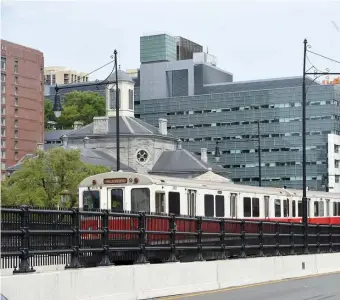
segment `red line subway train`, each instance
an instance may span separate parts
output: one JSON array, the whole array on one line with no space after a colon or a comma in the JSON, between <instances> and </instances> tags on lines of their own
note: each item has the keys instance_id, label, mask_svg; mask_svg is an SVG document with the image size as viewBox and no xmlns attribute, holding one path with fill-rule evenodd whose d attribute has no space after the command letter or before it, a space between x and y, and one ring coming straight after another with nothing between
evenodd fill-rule
<instances>
[{"instance_id":1,"label":"red line subway train","mask_svg":"<svg viewBox=\"0 0 340 300\"><path fill-rule=\"evenodd\" d=\"M148 232L146 244L150 246L160 244L169 246L169 234L155 234L155 232L171 232L169 219L157 216L172 214L186 218L176 220L176 230L185 234L176 234L176 245L197 245L197 223L193 217L203 217L203 220L209 219L222 218L229 221L223 224L225 232L234 233L236 237L228 237L228 245L240 245L240 232L255 233L254 242L258 244L258 231L264 231L275 234L278 230L273 224L289 222L294 223L301 223L302 209L302 190L240 185L209 180L188 179L158 176L128 172L108 172L85 178L79 185L79 210L98 210L106 209L110 211L129 213L142 211L155 216L151 218L146 218L145 227ZM320 224L331 225L340 224L340 194L314 191L307 191L308 205L308 223L313 224ZM110 217L108 223L109 230L118 230L126 234L109 234L109 243L111 247L138 246L138 217ZM201 230L206 233L201 242L206 245L219 246L221 223L204 221L201 225ZM102 246L101 234L82 234L83 246L97 248ZM90 217L82 217L81 230L96 230L101 229L101 219ZM262 225L267 227L259 230L257 222L250 222L242 229L237 221L242 219L251 220L273 221L277 223ZM161 251L155 251L154 260L161 259ZM192 259L188 253L183 254L188 260ZM267 244L271 243L275 245L276 242L267 240ZM192 251L192 255L196 255L198 251ZM132 230L134 234L125 233ZM119 252L115 252L116 258Z\"/></svg>"},{"instance_id":2,"label":"red line subway train","mask_svg":"<svg viewBox=\"0 0 340 300\"><path fill-rule=\"evenodd\" d=\"M301 222L302 210L302 190L251 186L201 180L158 176L127 172L107 172L85 178L79 185L79 209L106 209L118 211L131 211L135 212L142 211L153 213L162 213L192 216L254 219L285 222ZM307 191L308 207L308 222L316 224L340 224L340 194L315 191Z\"/></svg>"}]
</instances>

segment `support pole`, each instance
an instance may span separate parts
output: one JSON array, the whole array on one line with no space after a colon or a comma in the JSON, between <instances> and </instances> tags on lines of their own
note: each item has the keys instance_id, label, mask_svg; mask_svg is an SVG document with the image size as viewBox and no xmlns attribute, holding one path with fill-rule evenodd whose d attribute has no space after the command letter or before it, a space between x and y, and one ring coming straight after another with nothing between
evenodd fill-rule
<instances>
[{"instance_id":1,"label":"support pole","mask_svg":"<svg viewBox=\"0 0 340 300\"><path fill-rule=\"evenodd\" d=\"M119 94L118 74L117 59L117 50L115 50L114 53L115 66L116 74L116 147L117 151L116 155L117 165L117 171L121 170L120 169L120 137L119 118L120 103Z\"/></svg>"},{"instance_id":2,"label":"support pole","mask_svg":"<svg viewBox=\"0 0 340 300\"><path fill-rule=\"evenodd\" d=\"M302 94L302 149L303 155L302 159L303 177L303 187L302 208L303 208L302 215L302 221L305 227L306 228L307 228L308 222L308 206L306 192L307 188L306 181L306 80L305 82L306 76L306 61L307 43L307 39L305 39L304 42L303 66L303 71Z\"/></svg>"}]
</instances>

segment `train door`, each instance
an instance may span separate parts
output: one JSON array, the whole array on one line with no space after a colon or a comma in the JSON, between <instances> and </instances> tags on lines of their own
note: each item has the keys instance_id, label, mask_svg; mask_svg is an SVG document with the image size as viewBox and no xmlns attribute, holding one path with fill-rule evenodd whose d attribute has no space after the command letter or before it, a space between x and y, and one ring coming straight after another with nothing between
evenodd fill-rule
<instances>
[{"instance_id":1,"label":"train door","mask_svg":"<svg viewBox=\"0 0 340 300\"><path fill-rule=\"evenodd\" d=\"M196 197L197 191L195 190L188 189L187 192L187 204L188 216L196 216Z\"/></svg>"},{"instance_id":2,"label":"train door","mask_svg":"<svg viewBox=\"0 0 340 300\"><path fill-rule=\"evenodd\" d=\"M108 189L108 202L107 200L108 209L110 209L113 211L123 211L124 209L124 188L110 188L112 189Z\"/></svg>"}]
</instances>

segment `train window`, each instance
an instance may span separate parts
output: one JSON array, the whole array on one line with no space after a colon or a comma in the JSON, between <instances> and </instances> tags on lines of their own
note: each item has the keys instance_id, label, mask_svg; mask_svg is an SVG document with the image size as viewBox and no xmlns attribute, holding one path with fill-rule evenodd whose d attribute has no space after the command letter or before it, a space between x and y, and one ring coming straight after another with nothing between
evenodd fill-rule
<instances>
[{"instance_id":1,"label":"train window","mask_svg":"<svg viewBox=\"0 0 340 300\"><path fill-rule=\"evenodd\" d=\"M188 190L187 195L188 215L191 216L195 216L196 214L196 191L194 190Z\"/></svg>"},{"instance_id":2,"label":"train window","mask_svg":"<svg viewBox=\"0 0 340 300\"><path fill-rule=\"evenodd\" d=\"M320 215L318 214L319 212L319 202L318 201L314 201L314 216L316 217Z\"/></svg>"},{"instance_id":3,"label":"train window","mask_svg":"<svg viewBox=\"0 0 340 300\"><path fill-rule=\"evenodd\" d=\"M169 213L173 214L180 215L180 193L178 192L169 192L168 197L168 199Z\"/></svg>"},{"instance_id":4,"label":"train window","mask_svg":"<svg viewBox=\"0 0 340 300\"><path fill-rule=\"evenodd\" d=\"M260 216L259 203L259 198L252 198L252 217L258 217Z\"/></svg>"},{"instance_id":5,"label":"train window","mask_svg":"<svg viewBox=\"0 0 340 300\"><path fill-rule=\"evenodd\" d=\"M244 217L251 217L251 198L247 197L244 197L243 199L244 213Z\"/></svg>"},{"instance_id":6,"label":"train window","mask_svg":"<svg viewBox=\"0 0 340 300\"><path fill-rule=\"evenodd\" d=\"M111 210L118 211L123 211L123 190L121 189L111 189Z\"/></svg>"},{"instance_id":7,"label":"train window","mask_svg":"<svg viewBox=\"0 0 340 300\"><path fill-rule=\"evenodd\" d=\"M269 196L264 196L265 213L265 218L268 218L269 216Z\"/></svg>"},{"instance_id":8,"label":"train window","mask_svg":"<svg viewBox=\"0 0 340 300\"><path fill-rule=\"evenodd\" d=\"M322 201L319 201L319 216L322 217L324 216L324 201L320 200Z\"/></svg>"},{"instance_id":9,"label":"train window","mask_svg":"<svg viewBox=\"0 0 340 300\"><path fill-rule=\"evenodd\" d=\"M281 217L281 200L279 199L275 199L275 217Z\"/></svg>"},{"instance_id":10,"label":"train window","mask_svg":"<svg viewBox=\"0 0 340 300\"><path fill-rule=\"evenodd\" d=\"M283 202L283 216L285 217L289 217L289 201L288 199L284 199Z\"/></svg>"},{"instance_id":11,"label":"train window","mask_svg":"<svg viewBox=\"0 0 340 300\"><path fill-rule=\"evenodd\" d=\"M155 196L156 213L164 213L165 211L165 193L163 192L157 192L156 191Z\"/></svg>"},{"instance_id":12,"label":"train window","mask_svg":"<svg viewBox=\"0 0 340 300\"><path fill-rule=\"evenodd\" d=\"M145 212L149 212L150 210L150 190L147 188L133 188L131 191L131 211L136 212L142 211Z\"/></svg>"},{"instance_id":13,"label":"train window","mask_svg":"<svg viewBox=\"0 0 340 300\"><path fill-rule=\"evenodd\" d=\"M237 217L237 194L233 193L231 193L230 198L230 216L233 217Z\"/></svg>"},{"instance_id":14,"label":"train window","mask_svg":"<svg viewBox=\"0 0 340 300\"><path fill-rule=\"evenodd\" d=\"M296 217L296 200L293 200L292 203L292 217Z\"/></svg>"},{"instance_id":15,"label":"train window","mask_svg":"<svg viewBox=\"0 0 340 300\"><path fill-rule=\"evenodd\" d=\"M216 195L215 198L215 216L218 217L224 217L225 215L224 197L223 195Z\"/></svg>"},{"instance_id":16,"label":"train window","mask_svg":"<svg viewBox=\"0 0 340 300\"><path fill-rule=\"evenodd\" d=\"M340 216L340 202L335 202L337 201L333 202L333 216Z\"/></svg>"},{"instance_id":17,"label":"train window","mask_svg":"<svg viewBox=\"0 0 340 300\"><path fill-rule=\"evenodd\" d=\"M302 217L302 209L303 211L302 201L298 201L298 217Z\"/></svg>"},{"instance_id":18,"label":"train window","mask_svg":"<svg viewBox=\"0 0 340 300\"><path fill-rule=\"evenodd\" d=\"M205 195L204 196L204 200L205 212L205 216L208 217L214 217L214 196L212 195L207 194Z\"/></svg>"},{"instance_id":19,"label":"train window","mask_svg":"<svg viewBox=\"0 0 340 300\"><path fill-rule=\"evenodd\" d=\"M100 195L99 191L94 191L86 190L88 191L83 191L83 209L86 210L99 209L100 207Z\"/></svg>"},{"instance_id":20,"label":"train window","mask_svg":"<svg viewBox=\"0 0 340 300\"><path fill-rule=\"evenodd\" d=\"M330 199L326 199L326 203L325 216L329 216L330 214Z\"/></svg>"}]
</instances>

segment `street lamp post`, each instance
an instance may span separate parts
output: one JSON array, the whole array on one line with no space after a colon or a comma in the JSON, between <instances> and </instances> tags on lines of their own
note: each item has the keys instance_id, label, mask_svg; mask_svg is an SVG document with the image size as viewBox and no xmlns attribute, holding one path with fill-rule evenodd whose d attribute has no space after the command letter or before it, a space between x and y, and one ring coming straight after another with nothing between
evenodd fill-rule
<instances>
[{"instance_id":1,"label":"street lamp post","mask_svg":"<svg viewBox=\"0 0 340 300\"><path fill-rule=\"evenodd\" d=\"M259 177L259 185L261 188L262 184L262 174L261 157L261 144L260 127L260 123L258 120L257 124L258 134L258 161L259 167L258 171Z\"/></svg>"},{"instance_id":2,"label":"street lamp post","mask_svg":"<svg viewBox=\"0 0 340 300\"><path fill-rule=\"evenodd\" d=\"M62 107L60 93L59 95L59 90L91 86L99 86L104 85L115 84L116 88L116 134L117 134L116 138L116 142L117 146L116 147L117 151L116 155L117 163L117 171L121 170L120 169L120 139L119 116L119 109L120 105L118 79L118 73L117 50L114 50L114 56L110 56L112 58L114 57L114 66L111 72L107 78L102 81L96 81L91 83L73 84L65 85L61 87L55 86L55 94L53 106L53 110L56 117L59 118L63 109ZM110 76L115 69L115 81L108 80ZM107 65L106 63L103 67ZM101 69L101 68L94 71Z\"/></svg>"}]
</instances>

